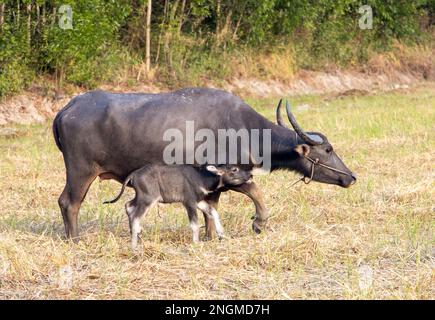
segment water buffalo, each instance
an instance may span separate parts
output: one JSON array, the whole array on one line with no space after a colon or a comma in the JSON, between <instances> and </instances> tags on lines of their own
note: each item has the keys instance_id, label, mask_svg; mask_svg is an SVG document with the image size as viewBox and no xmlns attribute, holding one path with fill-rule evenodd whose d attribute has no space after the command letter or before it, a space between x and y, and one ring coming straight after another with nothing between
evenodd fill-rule
<instances>
[{"instance_id":1,"label":"water buffalo","mask_svg":"<svg viewBox=\"0 0 435 320\"><path fill-rule=\"evenodd\" d=\"M129 93L112 93L101 91L92 91L73 98L56 116L53 122L53 131L56 144L63 154L66 170L66 185L59 198L59 202L67 237L77 238L79 234L77 221L80 207L92 182L98 177L102 179L114 179L121 182L133 171L147 164L165 164L163 155L169 142L163 138L168 130L176 129L186 135L186 121L192 121L197 129L207 128L218 135L220 129L226 129L259 131L260 138L265 141L266 133L270 134L270 171L280 169L295 170L311 180L348 187L356 181L354 174L345 166L323 134L314 132L304 132L297 123L286 103L288 118L293 127L294 131L285 126L280 114L281 100L276 111L278 125L263 117L237 96L221 90L202 88L189 88L172 92L155 94ZM230 189L245 194L252 199L256 208L253 227L256 232L260 232L266 222L268 215L261 193L254 182ZM220 191L208 195L208 201L217 207ZM209 238L212 234L213 223L205 216L206 222L206 233ZM240 154L252 155L252 150L248 147L241 146ZM252 170L261 166L252 160L246 167ZM184 146L186 155L191 151L187 140Z\"/></svg>"}]
</instances>

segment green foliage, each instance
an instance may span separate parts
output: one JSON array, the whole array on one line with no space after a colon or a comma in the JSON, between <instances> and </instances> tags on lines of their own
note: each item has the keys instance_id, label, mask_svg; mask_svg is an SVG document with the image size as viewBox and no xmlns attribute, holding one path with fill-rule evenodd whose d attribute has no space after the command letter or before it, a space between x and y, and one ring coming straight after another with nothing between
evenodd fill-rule
<instances>
[{"instance_id":1,"label":"green foliage","mask_svg":"<svg viewBox=\"0 0 435 320\"><path fill-rule=\"evenodd\" d=\"M54 74L60 86L64 80L71 83L88 87L96 86L100 81L108 81L122 64L124 59L129 59L122 47L120 39L120 30L131 11L128 1L80 0L63 0L59 1L9 1L5 3L6 11L4 15L5 19L1 30L0 45L0 96L18 91L31 81L31 74L34 72ZM59 22L65 13L60 12L61 5L70 5L72 9L72 29L61 29ZM30 13L27 8L28 4L32 5Z\"/></svg>"},{"instance_id":2,"label":"green foliage","mask_svg":"<svg viewBox=\"0 0 435 320\"><path fill-rule=\"evenodd\" d=\"M300 68L322 68L326 65L353 65L365 62L373 50L389 50L394 40L416 42L425 40L424 31L432 28L435 21L435 0L291 0L167 0L161 1L153 0L152 7L151 53L153 65L160 80L170 85L181 83L199 84L209 78L225 78L232 73L228 57L234 53L238 54L245 49L265 55L285 46L291 48L296 54L289 59ZM127 64L131 64L135 57L145 57L145 28L147 0L24 0L0 1L0 96L21 90L31 81L34 74L47 74L55 77L58 87L66 82L93 88L103 81L110 81ZM357 24L361 14L357 11L361 5L370 5L373 10L373 30L361 30ZM61 5L70 5L73 12L73 29L65 30L59 27Z\"/></svg>"},{"instance_id":3,"label":"green foliage","mask_svg":"<svg viewBox=\"0 0 435 320\"><path fill-rule=\"evenodd\" d=\"M40 50L40 64L46 69L58 71L58 75L61 81L64 79L78 85L95 86L98 81L106 80L107 71L116 65L116 55L119 44L118 39L118 32L120 25L129 13L129 9L125 1L78 0L74 1L62 1L63 4L70 4L73 11L73 29L65 30L54 24L45 29L42 36L43 40Z\"/></svg>"},{"instance_id":4,"label":"green foliage","mask_svg":"<svg viewBox=\"0 0 435 320\"><path fill-rule=\"evenodd\" d=\"M33 71L31 70L24 64L18 59L12 59L6 64L2 65L0 72L0 97L1 97L9 93L17 93L27 85L33 78Z\"/></svg>"},{"instance_id":5,"label":"green foliage","mask_svg":"<svg viewBox=\"0 0 435 320\"><path fill-rule=\"evenodd\" d=\"M4 25L1 31L0 44L0 97L6 94L20 91L32 78L32 72L28 67L28 53L29 49L27 45L26 35L23 29L7 25Z\"/></svg>"}]
</instances>

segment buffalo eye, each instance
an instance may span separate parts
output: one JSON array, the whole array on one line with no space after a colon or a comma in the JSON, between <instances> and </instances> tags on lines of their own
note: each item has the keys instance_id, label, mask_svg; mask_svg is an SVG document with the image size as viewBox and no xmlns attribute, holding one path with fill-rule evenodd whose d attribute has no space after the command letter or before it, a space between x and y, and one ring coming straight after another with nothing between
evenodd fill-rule
<instances>
[{"instance_id":1,"label":"buffalo eye","mask_svg":"<svg viewBox=\"0 0 435 320\"><path fill-rule=\"evenodd\" d=\"M238 172L239 170L239 168L238 167L234 167L230 170L233 172Z\"/></svg>"},{"instance_id":2,"label":"buffalo eye","mask_svg":"<svg viewBox=\"0 0 435 320\"><path fill-rule=\"evenodd\" d=\"M326 147L326 152L329 153L331 153L333 149L331 148L333 147L328 147L327 149Z\"/></svg>"}]
</instances>

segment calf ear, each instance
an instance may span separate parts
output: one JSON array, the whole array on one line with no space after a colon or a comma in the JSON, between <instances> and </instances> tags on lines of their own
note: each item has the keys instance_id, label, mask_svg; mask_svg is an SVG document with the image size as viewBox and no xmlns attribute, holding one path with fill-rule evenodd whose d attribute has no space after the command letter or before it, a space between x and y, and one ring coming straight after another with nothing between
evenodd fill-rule
<instances>
[{"instance_id":1,"label":"calf ear","mask_svg":"<svg viewBox=\"0 0 435 320\"><path fill-rule=\"evenodd\" d=\"M213 165L209 165L205 167L207 168L206 169L210 172L214 174L219 176L223 175L223 171L218 169L214 166Z\"/></svg>"},{"instance_id":2,"label":"calf ear","mask_svg":"<svg viewBox=\"0 0 435 320\"><path fill-rule=\"evenodd\" d=\"M310 152L310 146L306 144L299 144L301 145L297 145L294 149L300 156L308 156Z\"/></svg>"}]
</instances>

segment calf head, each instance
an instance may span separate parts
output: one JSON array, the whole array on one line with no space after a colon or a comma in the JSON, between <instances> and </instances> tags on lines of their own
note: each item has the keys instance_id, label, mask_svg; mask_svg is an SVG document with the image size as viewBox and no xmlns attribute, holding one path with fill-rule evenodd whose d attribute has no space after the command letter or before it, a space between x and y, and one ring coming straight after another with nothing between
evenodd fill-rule
<instances>
[{"instance_id":1,"label":"calf head","mask_svg":"<svg viewBox=\"0 0 435 320\"><path fill-rule=\"evenodd\" d=\"M221 165L217 166L211 165L207 165L206 169L216 175L221 176L221 183L226 186L237 186L246 183L250 182L252 178L251 172L242 169L237 166L233 165Z\"/></svg>"}]
</instances>

